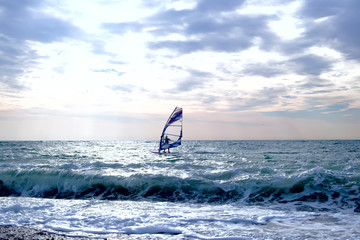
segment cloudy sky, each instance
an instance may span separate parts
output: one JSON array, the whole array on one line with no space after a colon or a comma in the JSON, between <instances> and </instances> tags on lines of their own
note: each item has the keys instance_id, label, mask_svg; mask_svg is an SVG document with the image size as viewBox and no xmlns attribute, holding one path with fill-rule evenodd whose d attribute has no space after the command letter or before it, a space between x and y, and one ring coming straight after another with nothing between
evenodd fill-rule
<instances>
[{"instance_id":1,"label":"cloudy sky","mask_svg":"<svg viewBox=\"0 0 360 240\"><path fill-rule=\"evenodd\" d=\"M184 107L184 139L360 139L360 27L360 1L354 0L169 0L0 0L0 140L95 139L113 139L126 140L158 139L164 124L175 106Z\"/></svg>"}]
</instances>

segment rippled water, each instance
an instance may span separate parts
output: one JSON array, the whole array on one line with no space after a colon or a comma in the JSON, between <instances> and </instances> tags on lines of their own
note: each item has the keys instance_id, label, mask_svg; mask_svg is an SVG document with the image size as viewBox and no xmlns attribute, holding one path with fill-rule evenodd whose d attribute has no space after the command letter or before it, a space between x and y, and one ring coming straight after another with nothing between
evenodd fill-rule
<instances>
[{"instance_id":1,"label":"rippled water","mask_svg":"<svg viewBox=\"0 0 360 240\"><path fill-rule=\"evenodd\" d=\"M0 224L34 226L41 229L85 236L117 237L122 234L138 238L190 238L207 239L211 238L268 239L286 238L291 239L315 238L330 239L355 239L360 237L360 186L360 141L184 141L183 145L169 154L152 154L157 147L157 141L57 141L31 142L0 142L0 213Z\"/></svg>"}]
</instances>

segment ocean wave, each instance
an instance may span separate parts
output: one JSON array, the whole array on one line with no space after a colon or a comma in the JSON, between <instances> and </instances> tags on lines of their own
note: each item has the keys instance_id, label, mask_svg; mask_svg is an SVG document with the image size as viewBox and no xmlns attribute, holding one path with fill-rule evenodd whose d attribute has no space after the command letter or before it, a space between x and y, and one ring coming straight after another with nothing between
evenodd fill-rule
<instances>
[{"instance_id":1,"label":"ocean wave","mask_svg":"<svg viewBox=\"0 0 360 240\"><path fill-rule=\"evenodd\" d=\"M297 204L299 210L310 209L300 205L307 203L321 203L321 210L337 208L351 208L360 213L360 197L359 176L338 177L330 171L318 168L297 175L285 177L262 178L245 178L241 180L218 180L213 176L209 179L192 177L184 178L171 176L144 174L136 174L129 176L110 176L73 171L72 169L47 170L43 169L8 169L0 172L0 196L24 196L44 198L85 199L94 198L112 200L145 200L202 203L229 203L252 204Z\"/></svg>"}]
</instances>

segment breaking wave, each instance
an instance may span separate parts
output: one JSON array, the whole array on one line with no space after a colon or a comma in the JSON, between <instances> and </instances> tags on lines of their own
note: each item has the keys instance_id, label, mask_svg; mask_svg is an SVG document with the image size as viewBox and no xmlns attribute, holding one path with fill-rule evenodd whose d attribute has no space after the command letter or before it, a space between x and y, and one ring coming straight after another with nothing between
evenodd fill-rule
<instances>
[{"instance_id":1,"label":"breaking wave","mask_svg":"<svg viewBox=\"0 0 360 240\"><path fill-rule=\"evenodd\" d=\"M294 176L257 179L246 179L218 180L229 178L220 175L216 177L214 176L194 178L183 178L171 176L144 174L135 174L127 177L109 176L98 174L89 174L72 170L24 169L8 169L0 172L0 196L14 196L67 199L89 199L94 198L106 200L141 200L204 203L274 204L291 204L298 205L298 210L304 210L311 207L302 203L320 203L320 210L327 210L341 208L352 209L356 212L360 212L360 188L357 184L360 180L359 176L337 177L330 171L318 167Z\"/></svg>"}]
</instances>

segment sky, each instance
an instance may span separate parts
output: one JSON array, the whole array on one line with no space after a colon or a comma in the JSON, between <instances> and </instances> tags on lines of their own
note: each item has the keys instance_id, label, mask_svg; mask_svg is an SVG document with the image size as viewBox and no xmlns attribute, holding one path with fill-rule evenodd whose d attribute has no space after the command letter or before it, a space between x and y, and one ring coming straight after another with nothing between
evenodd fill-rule
<instances>
[{"instance_id":1,"label":"sky","mask_svg":"<svg viewBox=\"0 0 360 240\"><path fill-rule=\"evenodd\" d=\"M184 112L184 139L240 139L360 139L360 14L360 0L151 0L0 0L0 140L155 140L159 138L164 124L175 106L182 107Z\"/></svg>"}]
</instances>

